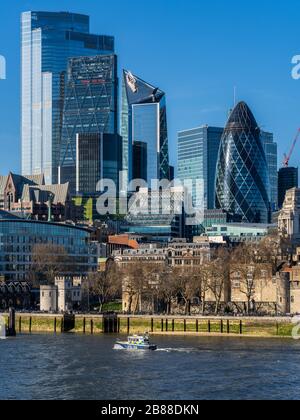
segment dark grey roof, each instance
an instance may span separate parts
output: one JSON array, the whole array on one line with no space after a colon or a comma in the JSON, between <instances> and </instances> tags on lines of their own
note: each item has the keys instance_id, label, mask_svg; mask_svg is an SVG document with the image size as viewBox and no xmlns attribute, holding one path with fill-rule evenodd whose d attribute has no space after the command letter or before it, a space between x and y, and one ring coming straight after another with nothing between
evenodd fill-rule
<instances>
[{"instance_id":1,"label":"dark grey roof","mask_svg":"<svg viewBox=\"0 0 300 420\"><path fill-rule=\"evenodd\" d=\"M235 130L243 130L247 132L252 132L255 136L259 136L260 130L255 118L252 112L246 103L242 101L238 103L231 113L229 119L225 128L225 132Z\"/></svg>"},{"instance_id":2,"label":"dark grey roof","mask_svg":"<svg viewBox=\"0 0 300 420\"><path fill-rule=\"evenodd\" d=\"M22 201L27 202L34 201L32 202L44 203L51 199L52 199L53 204L65 204L68 199L69 193L69 183L58 185L37 185L35 186L25 185L23 191L22 197Z\"/></svg>"}]
</instances>

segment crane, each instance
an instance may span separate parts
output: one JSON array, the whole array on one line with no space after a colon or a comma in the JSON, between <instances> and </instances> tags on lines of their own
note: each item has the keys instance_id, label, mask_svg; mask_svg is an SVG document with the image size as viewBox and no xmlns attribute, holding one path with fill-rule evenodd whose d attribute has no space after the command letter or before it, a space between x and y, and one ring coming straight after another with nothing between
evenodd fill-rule
<instances>
[{"instance_id":1,"label":"crane","mask_svg":"<svg viewBox=\"0 0 300 420\"><path fill-rule=\"evenodd\" d=\"M285 167L289 167L289 163L295 148L297 143L300 136L300 128L298 128L296 136L293 142L292 146L288 155L285 154L284 156L283 165Z\"/></svg>"}]
</instances>

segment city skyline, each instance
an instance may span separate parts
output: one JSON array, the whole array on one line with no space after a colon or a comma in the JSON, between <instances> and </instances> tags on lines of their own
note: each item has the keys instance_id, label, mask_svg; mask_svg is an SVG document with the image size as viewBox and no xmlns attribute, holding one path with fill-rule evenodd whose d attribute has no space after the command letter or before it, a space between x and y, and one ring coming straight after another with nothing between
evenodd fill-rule
<instances>
[{"instance_id":1,"label":"city skyline","mask_svg":"<svg viewBox=\"0 0 300 420\"><path fill-rule=\"evenodd\" d=\"M203 10L207 12L210 19L202 23L203 27L191 29L189 23L194 23L192 11L198 10L199 5L191 0L189 10L182 10L182 1L171 8L171 2L166 1L164 5L154 2L153 11L161 12L165 11L166 27L170 27L170 20L178 18L181 11L183 23L180 30L184 36L177 46L181 48L186 44L186 51L190 53L186 69L174 67L176 46L169 47L171 33L166 35L158 44L159 30L154 35L151 30L140 32L141 23L119 25L121 15L126 17L128 12L119 1L114 2L122 13L113 15L113 9L107 5L103 6L112 19L105 19L97 14L98 6L93 2L86 2L84 6L78 2L63 1L59 3L54 1L46 9L51 11L64 10L88 14L91 18L91 32L116 36L116 52L120 58L119 73L122 68L127 68L160 86L167 94L168 117L171 163L176 163L176 144L177 132L205 124L224 126L229 109L233 104L233 87L237 85L237 99L245 99L257 117L258 123L266 131L274 132L274 138L279 144L279 167L284 152L288 150L298 126L296 111L296 98L294 92L298 83L291 78L291 58L298 52L293 29L289 30L285 35L285 41L275 42L277 35L271 19L281 13L283 17L293 19L291 6L286 5L283 11L280 3L269 10L264 2L260 6L261 16L257 19L256 34L249 30L245 30L244 46L238 41L235 45L229 44L231 63L224 61L224 55L216 45L216 41L220 41L220 32L225 24L220 21L221 14L228 18L228 12L220 2L215 2L219 7L213 16L212 6L203 5ZM0 137L7 146L1 155L0 160L1 174L11 169L17 173L20 169L20 158L21 154L19 124L20 92L18 82L20 75L19 56L20 42L18 37L20 12L27 10L45 10L41 1L32 1L14 9L6 8L3 19L10 23L9 27L4 21L1 30L14 34L1 49L1 54L5 56L7 63L7 80L0 80L0 88L3 93L0 103L1 126ZM218 31L204 38L205 42L201 42L202 54L195 47L199 36L206 30L213 17L219 24ZM240 22L235 29L238 34L242 27L248 28L253 12L246 18L234 8L236 1L229 4L234 12L231 18L238 17ZM246 67L249 47L257 49L255 62L250 72ZM268 11L270 22L267 35L263 31L263 18ZM233 41L233 30L229 28L223 42ZM299 153L297 149L290 165L298 165ZM135 48L131 47L133 31L140 34L134 41ZM273 36L271 49L263 50L270 41ZM209 52L207 60L200 60L205 56L202 52ZM194 64L201 62L198 73ZM191 40L189 44L184 43L188 36ZM151 56L155 51L156 59L152 61ZM221 66L216 71L216 62ZM276 55L272 55L277 45ZM139 54L135 54L135 49L139 49ZM290 47L285 47L288 40ZM259 37L262 45L258 45Z\"/></svg>"},{"instance_id":2,"label":"city skyline","mask_svg":"<svg viewBox=\"0 0 300 420\"><path fill-rule=\"evenodd\" d=\"M58 182L59 166L64 167L65 161L70 167L75 140L74 124L79 124L78 118L72 116L72 111L78 106L77 101L82 103L88 94L89 87L80 83L75 89L68 87L83 73L95 79L97 71L93 74L93 65L88 64L88 58L77 62L73 58L80 57L114 54L114 38L109 36L91 34L90 27L90 17L86 15L62 12L46 12L32 11L21 13L21 76L22 82L21 105L22 175L44 173L47 184ZM91 125L95 124L95 114L83 119L89 126L88 132L92 129ZM112 66L108 57L108 63L102 71L110 72ZM100 127L100 122L98 117L96 125ZM69 99L70 95L77 100ZM81 121L80 131L83 130ZM62 147L64 151L61 156Z\"/></svg>"}]
</instances>

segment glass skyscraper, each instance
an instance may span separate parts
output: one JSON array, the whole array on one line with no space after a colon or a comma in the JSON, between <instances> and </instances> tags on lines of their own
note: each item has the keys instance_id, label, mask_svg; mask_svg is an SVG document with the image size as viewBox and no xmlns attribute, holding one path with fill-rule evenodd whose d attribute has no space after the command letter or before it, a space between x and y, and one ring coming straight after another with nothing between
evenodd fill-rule
<instances>
[{"instance_id":1,"label":"glass skyscraper","mask_svg":"<svg viewBox=\"0 0 300 420\"><path fill-rule=\"evenodd\" d=\"M276 211L278 207L278 148L277 144L274 140L274 135L272 133L261 131L261 139L264 149L266 157L268 167L270 184L271 204L271 210Z\"/></svg>"},{"instance_id":2,"label":"glass skyscraper","mask_svg":"<svg viewBox=\"0 0 300 420\"><path fill-rule=\"evenodd\" d=\"M135 162L133 160L133 148L135 143L139 144L144 143L144 146L147 150L147 167L144 172L146 179L150 187L152 179L170 179L167 121L165 93L139 78L133 75L128 71L123 71L122 120L121 134L123 138L123 170L128 170L128 176L130 181L133 176Z\"/></svg>"},{"instance_id":3,"label":"glass skyscraper","mask_svg":"<svg viewBox=\"0 0 300 420\"><path fill-rule=\"evenodd\" d=\"M224 129L217 127L212 127L205 125L198 128L185 130L178 133L178 177L182 182L185 180L193 180L193 189L192 193L193 205L198 208L213 209L215 200L215 181L218 153L222 136ZM200 197L196 195L196 180L203 180L203 191Z\"/></svg>"},{"instance_id":4,"label":"glass skyscraper","mask_svg":"<svg viewBox=\"0 0 300 420\"><path fill-rule=\"evenodd\" d=\"M99 195L98 184L101 179L108 179L114 181L118 194L119 184L119 174L122 169L122 138L117 134L108 134L93 133L89 134L76 134L76 192L85 195Z\"/></svg>"},{"instance_id":5,"label":"glass skyscraper","mask_svg":"<svg viewBox=\"0 0 300 420\"><path fill-rule=\"evenodd\" d=\"M23 12L21 18L22 54L22 124L21 128L22 134L22 173L27 175L36 174L44 172L46 183L56 183L58 179L58 172L63 109L65 86L65 75L69 58L83 56L105 55L114 53L114 38L109 36L90 35L89 17L84 15L64 12Z\"/></svg>"},{"instance_id":6,"label":"glass skyscraper","mask_svg":"<svg viewBox=\"0 0 300 420\"><path fill-rule=\"evenodd\" d=\"M244 102L240 102L231 113L222 138L218 159L216 182L216 208L223 209L232 214L240 215L245 223L270 223L270 190L268 168L264 149L262 145L260 129L250 109Z\"/></svg>"},{"instance_id":7,"label":"glass skyscraper","mask_svg":"<svg viewBox=\"0 0 300 420\"><path fill-rule=\"evenodd\" d=\"M64 106L62 131L60 147L59 174L59 180L61 183L70 182L71 191L75 191L76 167L76 135L81 134L117 134L118 128L118 92L117 59L115 55L84 57L70 59L68 68Z\"/></svg>"},{"instance_id":8,"label":"glass skyscraper","mask_svg":"<svg viewBox=\"0 0 300 420\"><path fill-rule=\"evenodd\" d=\"M279 169L278 176L278 209L282 209L287 191L293 188L298 188L299 181L299 177L298 168L292 167L284 167Z\"/></svg>"}]
</instances>

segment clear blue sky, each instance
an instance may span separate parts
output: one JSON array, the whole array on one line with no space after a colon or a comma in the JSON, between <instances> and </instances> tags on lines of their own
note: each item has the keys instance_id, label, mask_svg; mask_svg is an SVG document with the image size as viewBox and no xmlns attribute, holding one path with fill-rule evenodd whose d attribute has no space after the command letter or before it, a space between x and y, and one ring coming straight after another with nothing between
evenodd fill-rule
<instances>
[{"instance_id":1,"label":"clear blue sky","mask_svg":"<svg viewBox=\"0 0 300 420\"><path fill-rule=\"evenodd\" d=\"M266 130L273 131L279 144L279 164L282 159L283 152L288 150L300 123L300 81L294 81L291 77L291 57L300 53L300 9L298 0L249 0L245 1L229 0L109 0L40 0L24 1L15 0L1 3L0 26L0 54L5 56L7 61L7 81L0 80L0 173L5 173L9 170L20 171L20 31L19 24L21 11L29 10L72 11L91 15L91 29L93 33L112 34L116 39L116 51L119 56L120 69L124 67L146 80L157 85L167 92L171 160L175 164L177 131L205 124L221 125L225 123L228 111L233 103L233 87L237 85L237 98L248 102L261 126ZM290 164L298 165L300 156L300 142Z\"/></svg>"}]
</instances>

